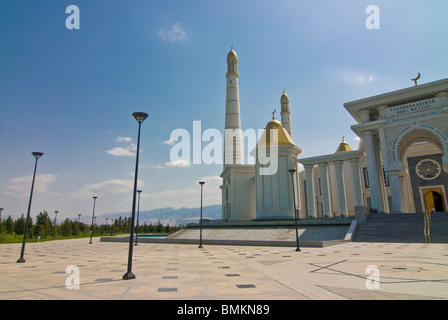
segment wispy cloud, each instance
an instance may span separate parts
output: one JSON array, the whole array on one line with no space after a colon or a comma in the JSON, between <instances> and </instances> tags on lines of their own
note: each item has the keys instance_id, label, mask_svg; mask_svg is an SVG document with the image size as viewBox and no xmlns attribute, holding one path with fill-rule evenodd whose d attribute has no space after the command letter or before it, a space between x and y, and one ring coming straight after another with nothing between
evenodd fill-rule
<instances>
[{"instance_id":1,"label":"wispy cloud","mask_svg":"<svg viewBox=\"0 0 448 320\"><path fill-rule=\"evenodd\" d=\"M22 177L14 178L10 179L7 187L5 193L9 195L14 195L20 197L24 195L29 195L30 190L32 181L32 175ZM50 185L57 179L58 175L54 174L40 174L36 176L34 190L36 192L48 192L50 189ZM56 195L59 193L54 193L52 194Z\"/></svg>"},{"instance_id":2,"label":"wispy cloud","mask_svg":"<svg viewBox=\"0 0 448 320\"><path fill-rule=\"evenodd\" d=\"M132 138L128 137L119 137L115 140L118 142L131 142L132 140Z\"/></svg>"},{"instance_id":3,"label":"wispy cloud","mask_svg":"<svg viewBox=\"0 0 448 320\"><path fill-rule=\"evenodd\" d=\"M113 179L94 184L87 185L83 187L74 193L69 196L76 198L87 198L93 195L102 196L111 194L115 194L132 193L134 181L133 179L127 180L123 180ZM144 184L143 181L138 180L138 186L143 188Z\"/></svg>"},{"instance_id":4,"label":"wispy cloud","mask_svg":"<svg viewBox=\"0 0 448 320\"><path fill-rule=\"evenodd\" d=\"M105 151L108 153L115 156L127 156L131 157L135 156L136 149L136 145L132 142L132 138L128 137L119 137L115 140L119 143L122 143L127 144L123 147L116 147Z\"/></svg>"},{"instance_id":5,"label":"wispy cloud","mask_svg":"<svg viewBox=\"0 0 448 320\"><path fill-rule=\"evenodd\" d=\"M207 177L202 177L196 182L194 187L190 187L176 190L166 190L155 193L147 194L142 198L143 205L149 204L148 205L155 208L166 207L180 208L181 207L197 207L201 204L197 202L200 198L200 186L197 182L201 181L205 182L203 190L204 205L212 205L221 203L222 192L219 187L222 183L222 178L218 176L205 176Z\"/></svg>"},{"instance_id":6,"label":"wispy cloud","mask_svg":"<svg viewBox=\"0 0 448 320\"><path fill-rule=\"evenodd\" d=\"M180 22L178 22L174 24L170 30L163 29L159 31L159 34L160 38L173 42L183 42L187 41L188 37L187 33L182 26Z\"/></svg>"},{"instance_id":7,"label":"wispy cloud","mask_svg":"<svg viewBox=\"0 0 448 320\"><path fill-rule=\"evenodd\" d=\"M184 168L192 166L190 165L192 164L184 160L180 159L178 160L173 161L169 162L166 162L165 165L169 167L179 167Z\"/></svg>"},{"instance_id":8,"label":"wispy cloud","mask_svg":"<svg viewBox=\"0 0 448 320\"><path fill-rule=\"evenodd\" d=\"M165 140L167 141L163 141L163 144L171 145L171 146L175 144L176 142L172 140Z\"/></svg>"},{"instance_id":9,"label":"wispy cloud","mask_svg":"<svg viewBox=\"0 0 448 320\"><path fill-rule=\"evenodd\" d=\"M371 83L375 81L376 80L376 76L374 74L366 72L360 71L349 70L347 71L339 72L338 75L339 80L343 81L345 83L352 85L366 85Z\"/></svg>"}]
</instances>

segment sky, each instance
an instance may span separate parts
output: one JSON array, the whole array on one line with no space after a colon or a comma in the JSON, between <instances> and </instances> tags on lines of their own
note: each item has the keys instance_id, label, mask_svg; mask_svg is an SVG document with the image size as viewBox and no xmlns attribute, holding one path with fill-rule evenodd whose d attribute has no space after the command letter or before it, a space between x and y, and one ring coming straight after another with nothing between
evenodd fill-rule
<instances>
[{"instance_id":1,"label":"sky","mask_svg":"<svg viewBox=\"0 0 448 320\"><path fill-rule=\"evenodd\" d=\"M60 219L92 216L93 196L97 196L95 215L131 211L138 126L132 115L136 110L150 115L141 125L138 187L141 191L140 211L166 207L200 207L200 180L205 181L203 205L221 204L221 180L222 164L188 163L173 160L170 153L177 143L170 138L174 130L183 129L190 134L191 142L209 129L224 131L227 55L232 45L238 57L240 108L242 129L263 129L272 116L273 108L280 109L280 99L284 88L289 97L293 140L302 151L300 158L334 153L343 137L354 150L360 141L349 127L357 123L344 108L343 103L413 86L412 78L421 73L420 84L447 78L448 62L448 46L447 1L311 0L186 0L46 1L0 0L0 205L3 219L10 214L14 219L27 212L35 160L30 152L37 151L45 153L38 161L31 213L32 217L45 210L52 214L57 210ZM201 125L199 136L193 134L194 123ZM69 5L75 5L80 13L68 9ZM373 4L376 10L365 10ZM209 142L204 141L202 151Z\"/></svg>"}]
</instances>

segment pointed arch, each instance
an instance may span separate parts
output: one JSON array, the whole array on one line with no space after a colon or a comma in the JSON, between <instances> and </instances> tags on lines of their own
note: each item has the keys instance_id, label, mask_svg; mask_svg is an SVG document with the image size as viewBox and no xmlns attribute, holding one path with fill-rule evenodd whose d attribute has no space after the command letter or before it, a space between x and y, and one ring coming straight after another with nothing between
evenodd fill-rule
<instances>
[{"instance_id":1,"label":"pointed arch","mask_svg":"<svg viewBox=\"0 0 448 320\"><path fill-rule=\"evenodd\" d=\"M445 133L444 133L437 128L433 126L425 124L420 124L415 126L409 126L404 129L397 135L392 144L392 158L394 162L401 162L407 149L414 143L419 142L426 141L431 143L438 147L442 152L444 156L448 156L448 138Z\"/></svg>"}]
</instances>

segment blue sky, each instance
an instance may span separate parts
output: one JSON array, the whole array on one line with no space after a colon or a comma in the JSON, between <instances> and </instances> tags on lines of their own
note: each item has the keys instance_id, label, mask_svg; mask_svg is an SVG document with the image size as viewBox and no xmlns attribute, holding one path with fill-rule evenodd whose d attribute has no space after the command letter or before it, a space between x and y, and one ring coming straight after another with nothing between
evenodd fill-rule
<instances>
[{"instance_id":1,"label":"blue sky","mask_svg":"<svg viewBox=\"0 0 448 320\"><path fill-rule=\"evenodd\" d=\"M182 128L192 133L193 121L201 121L202 131L211 128L224 130L226 56L232 44L238 55L241 120L243 129L262 129L271 118L273 109L278 108L284 87L289 97L294 142L303 150L302 157L334 153L343 135L352 148L357 148L356 136L349 127L355 123L343 106L345 102L412 86L410 79L421 73L420 84L447 78L448 61L447 22L448 3L444 1L354 1L256 0L64 1L10 1L0 0L0 207L5 208L1 217L16 216L26 213L34 164L31 151L41 151L45 155L39 160L31 216L35 216L40 210L59 211L57 220L91 215L93 195L97 195L96 214L131 211L137 123L131 114L136 111L146 112L150 116L142 125L139 181L142 211L163 207L196 207L200 205L199 180L204 179L204 205L220 203L220 179L222 165L169 166L172 145L166 144L173 129ZM80 29L67 30L65 23L67 18L66 7L73 4L80 9ZM367 8L371 3L379 7L379 29L366 29Z\"/></svg>"}]
</instances>

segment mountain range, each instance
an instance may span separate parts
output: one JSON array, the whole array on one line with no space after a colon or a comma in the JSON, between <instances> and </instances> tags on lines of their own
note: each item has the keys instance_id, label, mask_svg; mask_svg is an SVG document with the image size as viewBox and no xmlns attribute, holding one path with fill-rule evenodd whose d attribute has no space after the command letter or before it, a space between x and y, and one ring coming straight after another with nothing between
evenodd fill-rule
<instances>
[{"instance_id":1,"label":"mountain range","mask_svg":"<svg viewBox=\"0 0 448 320\"><path fill-rule=\"evenodd\" d=\"M185 225L189 223L195 223L199 222L200 216L200 208L187 208L183 207L178 209L168 207L151 210L152 211L139 211L139 224L148 223L156 224L160 221L164 225L168 224L171 226ZM222 207L220 203L216 205L204 206L202 209L202 213L203 219L207 219L212 220L221 219L222 215ZM102 224L106 222L106 219L110 220L119 218L120 216L123 218L132 216L130 211L125 213L110 213L97 216L96 224ZM136 213L136 219L137 217L137 211Z\"/></svg>"}]
</instances>

